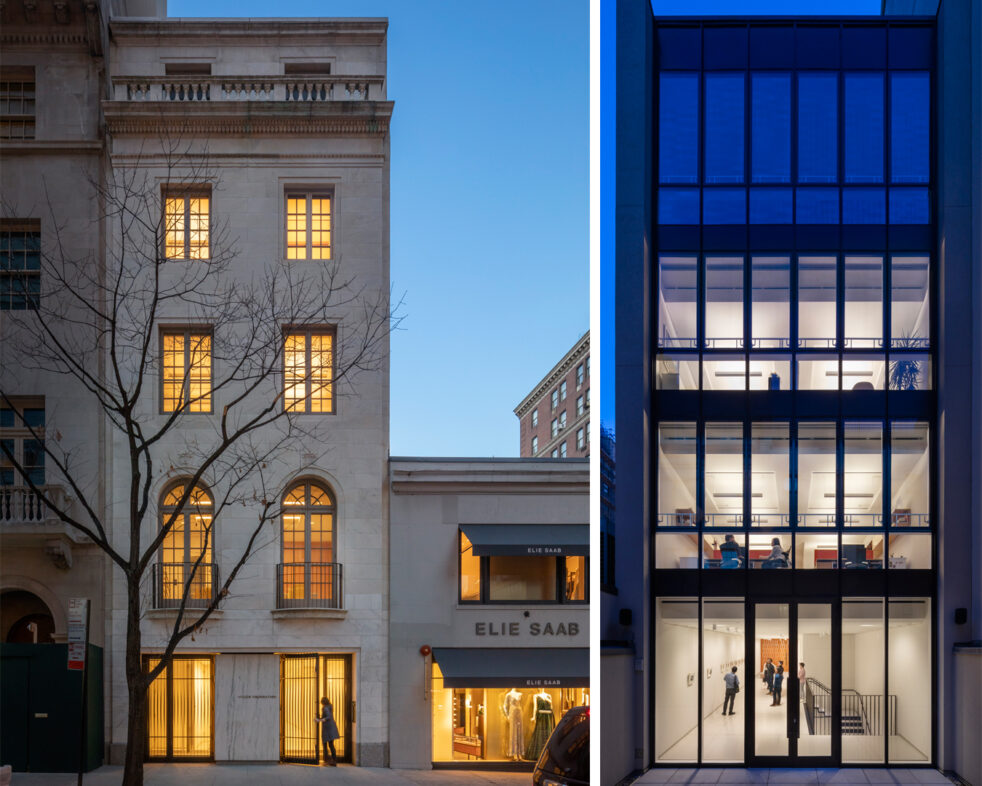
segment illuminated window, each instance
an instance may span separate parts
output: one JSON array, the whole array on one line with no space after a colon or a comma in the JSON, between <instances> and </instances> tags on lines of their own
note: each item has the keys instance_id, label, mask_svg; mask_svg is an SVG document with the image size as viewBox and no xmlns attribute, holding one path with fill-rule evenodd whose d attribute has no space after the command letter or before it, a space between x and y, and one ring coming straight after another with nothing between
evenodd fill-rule
<instances>
[{"instance_id":1,"label":"illuminated window","mask_svg":"<svg viewBox=\"0 0 982 786\"><path fill-rule=\"evenodd\" d=\"M173 412L182 408L189 412L212 412L212 337L210 333L190 331L177 332L165 331L162 335L162 412Z\"/></svg>"},{"instance_id":2,"label":"illuminated window","mask_svg":"<svg viewBox=\"0 0 982 786\"><path fill-rule=\"evenodd\" d=\"M214 664L212 658L174 655L172 661L154 680L148 688L147 733L148 747L147 756L150 760L173 759L209 759L213 756L214 721ZM157 666L160 659L156 657L146 657L145 668L148 672Z\"/></svg>"},{"instance_id":3,"label":"illuminated window","mask_svg":"<svg viewBox=\"0 0 982 786\"><path fill-rule=\"evenodd\" d=\"M293 260L326 260L331 258L332 206L332 196L327 193L287 193L286 232L286 258Z\"/></svg>"},{"instance_id":4,"label":"illuminated window","mask_svg":"<svg viewBox=\"0 0 982 786\"><path fill-rule=\"evenodd\" d=\"M0 224L0 310L37 310L40 297L40 226L38 221L2 220Z\"/></svg>"},{"instance_id":5,"label":"illuminated window","mask_svg":"<svg viewBox=\"0 0 982 786\"><path fill-rule=\"evenodd\" d=\"M0 76L0 139L35 139L35 79L33 66L9 69L4 69Z\"/></svg>"},{"instance_id":6,"label":"illuminated window","mask_svg":"<svg viewBox=\"0 0 982 786\"><path fill-rule=\"evenodd\" d=\"M282 554L281 579L278 589L278 607L310 607L341 608L341 567L335 561L335 504L330 491L320 484L308 480L296 484L284 495L282 521Z\"/></svg>"},{"instance_id":7,"label":"illuminated window","mask_svg":"<svg viewBox=\"0 0 982 786\"><path fill-rule=\"evenodd\" d=\"M284 345L284 404L287 410L305 413L333 413L332 385L333 381L333 333L321 331L287 332Z\"/></svg>"},{"instance_id":8,"label":"illuminated window","mask_svg":"<svg viewBox=\"0 0 982 786\"><path fill-rule=\"evenodd\" d=\"M481 557L474 555L472 545L465 533L459 532L459 540L460 602L481 602Z\"/></svg>"},{"instance_id":9,"label":"illuminated window","mask_svg":"<svg viewBox=\"0 0 982 786\"><path fill-rule=\"evenodd\" d=\"M165 219L165 258L169 260L202 260L210 258L210 188L191 188L169 189L164 193Z\"/></svg>"},{"instance_id":10,"label":"illuminated window","mask_svg":"<svg viewBox=\"0 0 982 786\"><path fill-rule=\"evenodd\" d=\"M213 576L212 552L213 540L213 503L211 495L200 486L194 487L184 500L186 484L179 482L163 495L160 507L160 524L162 529L170 522L170 528L164 537L161 547L155 590L156 608L178 607L185 596L187 607L205 607L211 602L216 583Z\"/></svg>"}]
</instances>

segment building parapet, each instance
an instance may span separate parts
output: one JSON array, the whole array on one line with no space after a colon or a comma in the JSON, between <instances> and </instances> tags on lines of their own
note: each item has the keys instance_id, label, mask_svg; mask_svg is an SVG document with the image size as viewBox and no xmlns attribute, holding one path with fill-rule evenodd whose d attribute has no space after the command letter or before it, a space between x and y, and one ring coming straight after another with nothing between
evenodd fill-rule
<instances>
[{"instance_id":1,"label":"building parapet","mask_svg":"<svg viewBox=\"0 0 982 786\"><path fill-rule=\"evenodd\" d=\"M383 101L385 97L385 78L381 76L321 76L307 78L281 75L215 76L124 76L112 77L114 101L196 103L226 101L248 101L300 103L340 101Z\"/></svg>"}]
</instances>

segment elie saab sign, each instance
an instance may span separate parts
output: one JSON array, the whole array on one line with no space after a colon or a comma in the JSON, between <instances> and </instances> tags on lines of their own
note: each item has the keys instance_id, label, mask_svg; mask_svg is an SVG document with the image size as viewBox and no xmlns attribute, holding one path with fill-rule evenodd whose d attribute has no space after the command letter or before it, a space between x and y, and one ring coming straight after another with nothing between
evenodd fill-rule
<instances>
[{"instance_id":1,"label":"elie saab sign","mask_svg":"<svg viewBox=\"0 0 982 786\"><path fill-rule=\"evenodd\" d=\"M535 637L570 637L577 636L580 632L580 624L576 622L533 622L527 621L523 624L519 622L475 622L475 635L483 637L517 637L524 634Z\"/></svg>"}]
</instances>

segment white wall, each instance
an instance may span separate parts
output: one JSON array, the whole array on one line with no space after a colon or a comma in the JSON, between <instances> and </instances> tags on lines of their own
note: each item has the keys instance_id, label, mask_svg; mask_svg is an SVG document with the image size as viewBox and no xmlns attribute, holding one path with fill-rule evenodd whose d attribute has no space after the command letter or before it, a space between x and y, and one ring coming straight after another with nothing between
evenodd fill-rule
<instances>
[{"instance_id":1,"label":"white wall","mask_svg":"<svg viewBox=\"0 0 982 786\"><path fill-rule=\"evenodd\" d=\"M799 637L799 662L805 662L807 676L814 678L830 688L832 683L831 666L831 634L804 634ZM797 678L798 663L795 663L789 671L793 678Z\"/></svg>"},{"instance_id":2,"label":"white wall","mask_svg":"<svg viewBox=\"0 0 982 786\"><path fill-rule=\"evenodd\" d=\"M926 616L914 624L891 624L889 632L889 694L898 695L897 732L918 749L929 757L931 746L931 706L932 678L930 644L930 616Z\"/></svg>"},{"instance_id":3,"label":"white wall","mask_svg":"<svg viewBox=\"0 0 982 786\"><path fill-rule=\"evenodd\" d=\"M672 622L656 622L655 645L655 757L656 761L671 747L698 726L698 636L695 621L688 626ZM690 750L676 750L672 752L672 759L694 759L696 755L696 738L693 734ZM690 672L696 676L691 685L687 685L687 676Z\"/></svg>"}]
</instances>

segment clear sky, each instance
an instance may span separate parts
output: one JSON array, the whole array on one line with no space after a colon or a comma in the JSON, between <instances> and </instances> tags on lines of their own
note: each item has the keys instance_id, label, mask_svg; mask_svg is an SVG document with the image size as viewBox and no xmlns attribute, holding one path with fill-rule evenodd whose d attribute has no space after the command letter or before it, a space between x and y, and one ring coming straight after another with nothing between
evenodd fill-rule
<instances>
[{"instance_id":1,"label":"clear sky","mask_svg":"<svg viewBox=\"0 0 982 786\"><path fill-rule=\"evenodd\" d=\"M520 426L512 410L589 327L588 181L589 131L588 0L290 0L276 4L247 0L168 0L168 16L388 16L388 98L396 102L391 131L391 279L395 294L406 293L402 329L393 336L391 354L391 449L392 455L518 456Z\"/></svg>"},{"instance_id":2,"label":"clear sky","mask_svg":"<svg viewBox=\"0 0 982 786\"><path fill-rule=\"evenodd\" d=\"M616 341L613 320L615 305L614 272L614 195L616 180L614 176L615 136L614 116L615 105L612 99L615 86L614 3L610 0L602 0L601 13L601 190L601 368L603 394L600 406L601 422L613 427L615 418L614 403L614 356ZM880 0L652 0L652 7L655 15L770 15L791 16L834 15L880 15Z\"/></svg>"}]
</instances>

